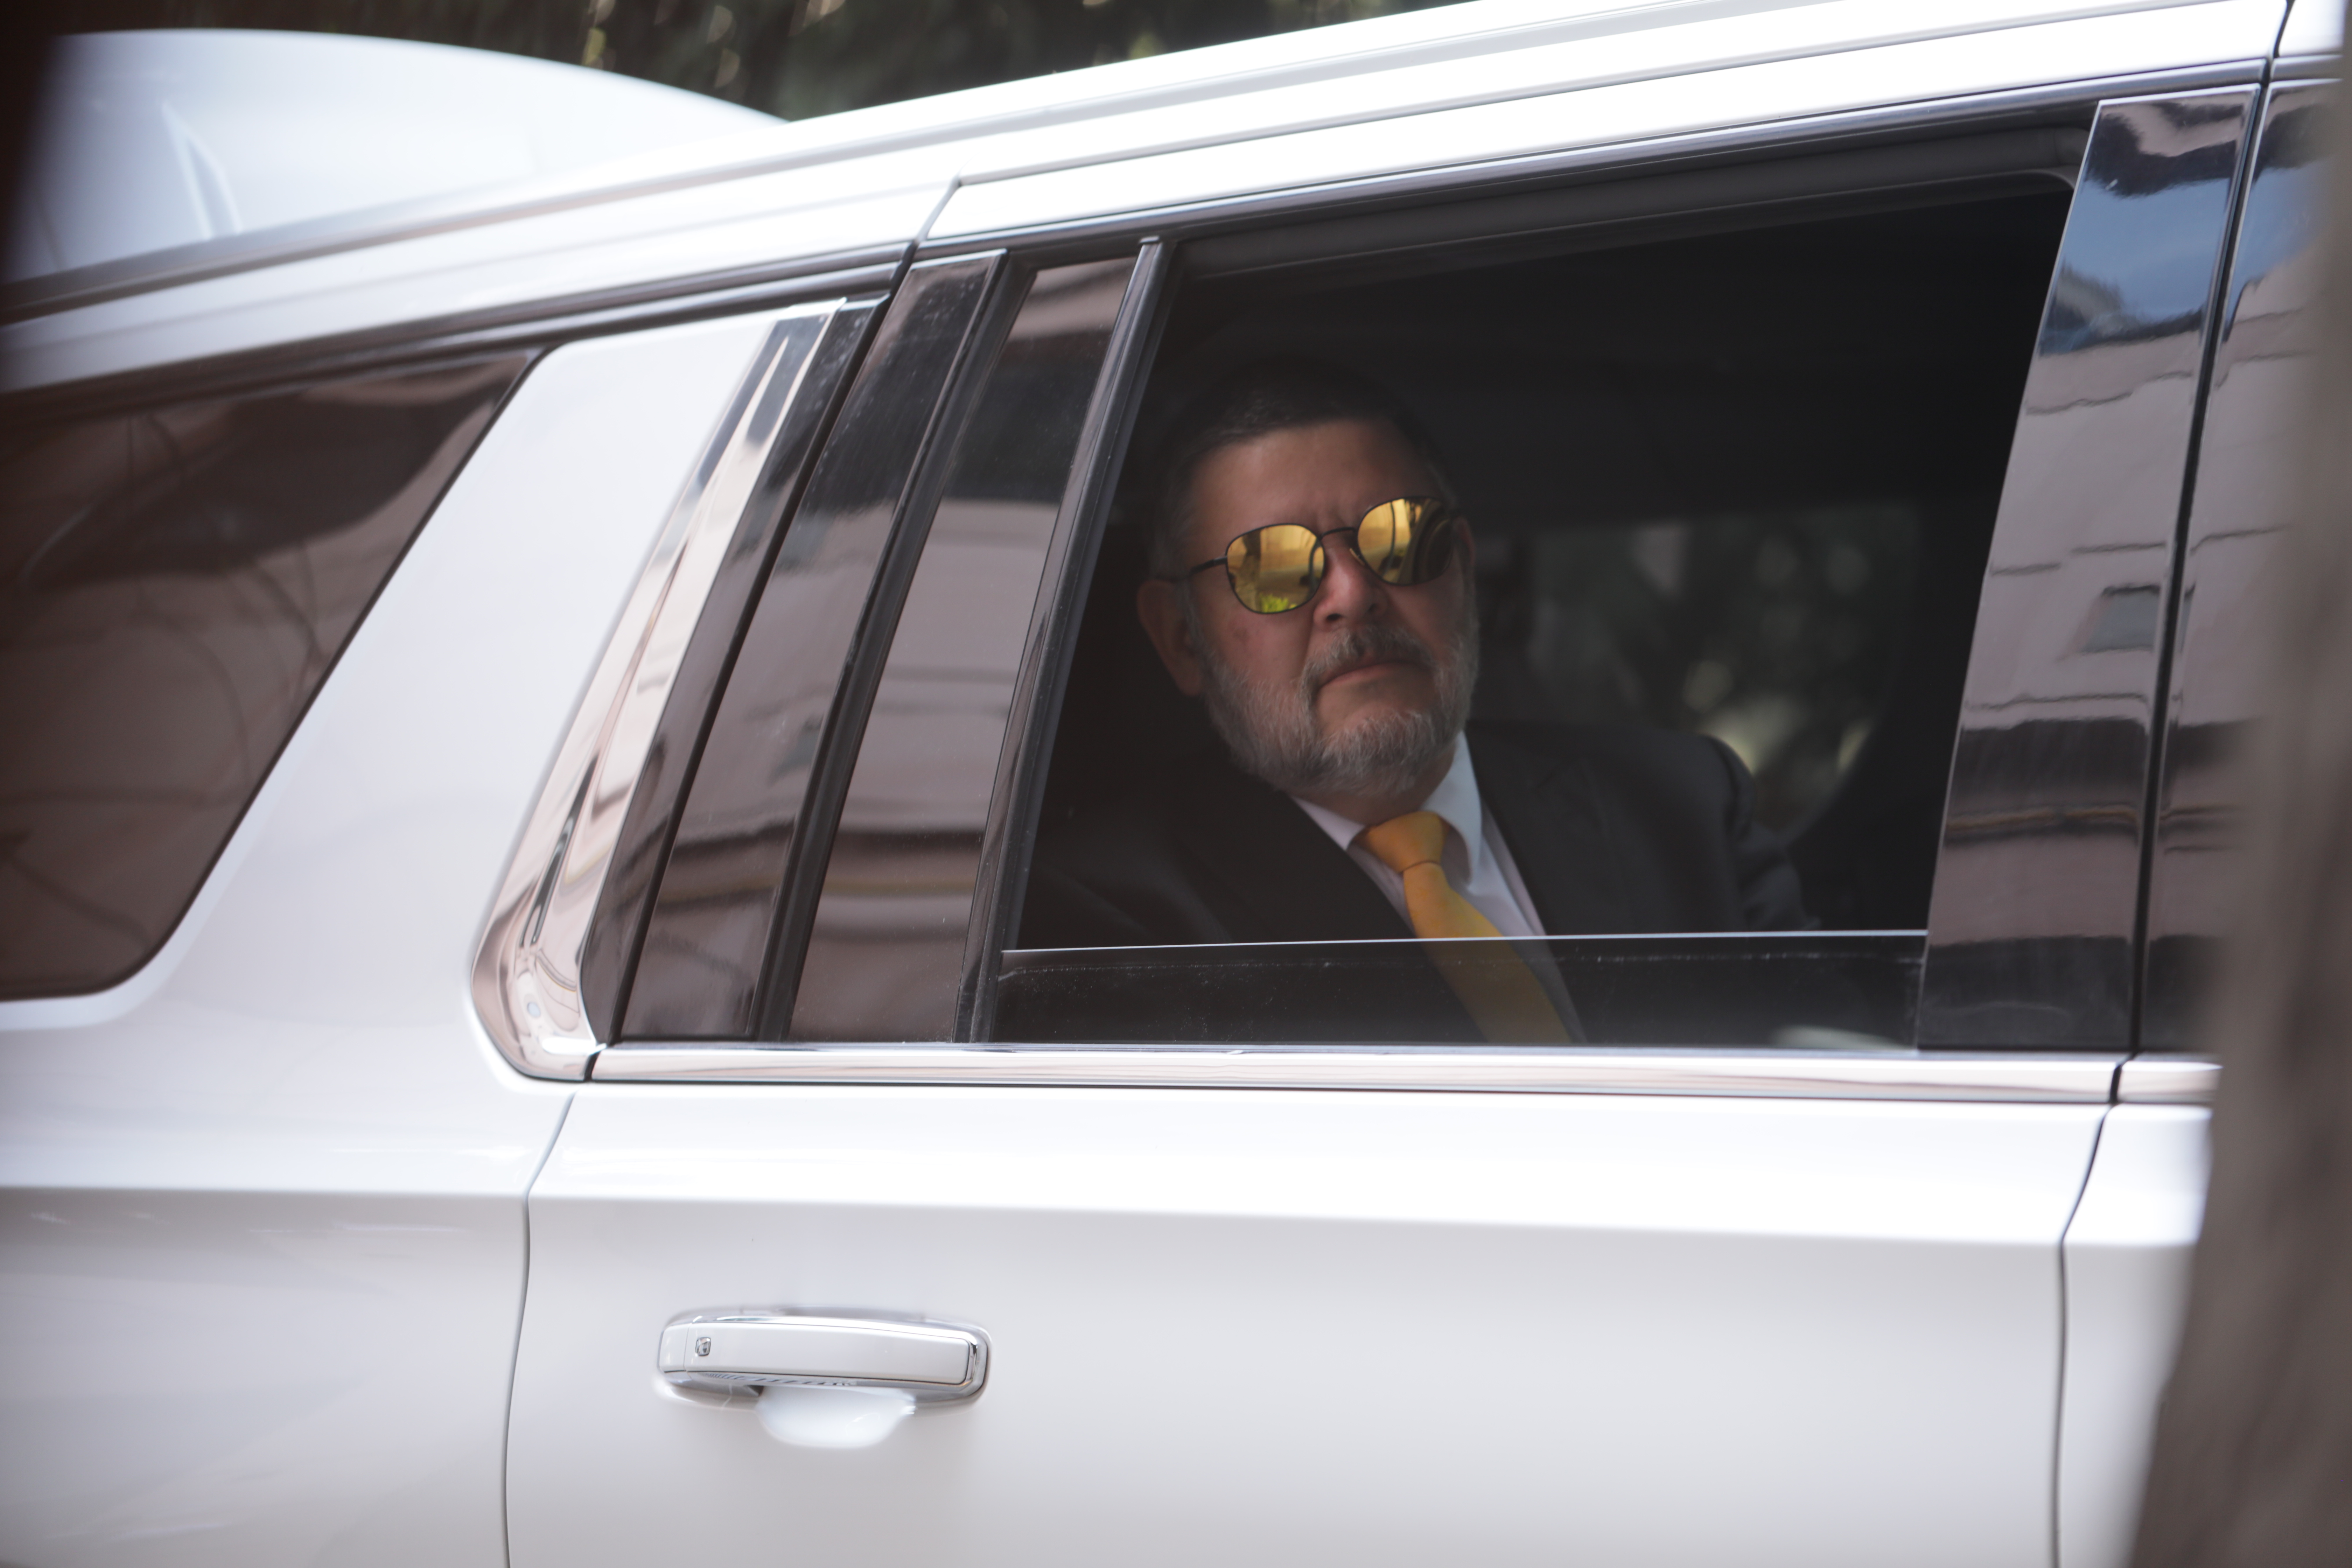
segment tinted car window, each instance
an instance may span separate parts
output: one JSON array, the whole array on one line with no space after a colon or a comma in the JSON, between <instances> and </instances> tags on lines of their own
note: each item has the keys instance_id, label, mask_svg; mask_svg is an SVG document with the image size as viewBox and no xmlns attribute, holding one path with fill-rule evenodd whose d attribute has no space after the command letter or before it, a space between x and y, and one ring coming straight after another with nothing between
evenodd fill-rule
<instances>
[{"instance_id":1,"label":"tinted car window","mask_svg":"<svg viewBox=\"0 0 2352 1568\"><path fill-rule=\"evenodd\" d=\"M998 263L982 257L915 267L887 310L760 589L686 794L623 1012L623 1035L634 1038L738 1038L784 1026L792 986L771 959L780 952L797 959L798 943L784 924L804 912L788 884L805 861L797 846L827 839L854 747L862 702L837 700L873 670L859 661L860 634L871 614L893 615L919 535L901 532L913 486L940 414L940 403L996 289ZM835 733L845 707L855 713L847 736Z\"/></svg>"},{"instance_id":2,"label":"tinted car window","mask_svg":"<svg viewBox=\"0 0 2352 1568\"><path fill-rule=\"evenodd\" d=\"M830 856L793 1014L791 1037L815 1040L944 1040L954 1028L983 835L1037 600L1076 456L1133 262L1128 258L1048 269L1035 277L960 440L876 693Z\"/></svg>"},{"instance_id":3,"label":"tinted car window","mask_svg":"<svg viewBox=\"0 0 2352 1568\"><path fill-rule=\"evenodd\" d=\"M135 972L170 934L362 617L526 362L510 356L454 367L359 377L292 391L189 402L14 433L0 447L0 996L53 995L103 988Z\"/></svg>"}]
</instances>

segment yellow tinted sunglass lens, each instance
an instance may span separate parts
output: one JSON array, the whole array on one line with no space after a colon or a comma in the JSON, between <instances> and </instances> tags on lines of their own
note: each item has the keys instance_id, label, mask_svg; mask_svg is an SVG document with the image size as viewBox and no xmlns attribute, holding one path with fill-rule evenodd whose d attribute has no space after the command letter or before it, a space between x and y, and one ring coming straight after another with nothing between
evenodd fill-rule
<instances>
[{"instance_id":1,"label":"yellow tinted sunglass lens","mask_svg":"<svg viewBox=\"0 0 2352 1568\"><path fill-rule=\"evenodd\" d=\"M1324 536L1303 525L1281 524L1255 529L1228 542L1223 562L1235 595L1245 607L1270 615L1301 607L1313 599L1329 565ZM1443 575L1450 563L1454 516L1438 501L1409 498L1385 502L1366 513L1354 529L1332 531L1343 538L1352 535L1352 552L1380 580L1396 586L1416 586Z\"/></svg>"},{"instance_id":2,"label":"yellow tinted sunglass lens","mask_svg":"<svg viewBox=\"0 0 2352 1568\"><path fill-rule=\"evenodd\" d=\"M1236 594L1245 605L1265 614L1299 607L1312 598L1322 576L1323 551L1313 531L1298 525L1276 525L1255 530L1234 540L1227 548L1226 562Z\"/></svg>"},{"instance_id":3,"label":"yellow tinted sunglass lens","mask_svg":"<svg viewBox=\"0 0 2352 1568\"><path fill-rule=\"evenodd\" d=\"M1443 575L1450 565L1455 518L1443 505L1429 500L1406 499L1390 502L1373 510L1359 529L1360 547L1368 563L1386 583L1408 586L1428 583Z\"/></svg>"},{"instance_id":4,"label":"yellow tinted sunglass lens","mask_svg":"<svg viewBox=\"0 0 2352 1568\"><path fill-rule=\"evenodd\" d=\"M1399 499L1376 507L1364 516L1357 530L1357 551L1369 568L1383 581L1396 585L1413 582L1414 551L1423 508L1419 501Z\"/></svg>"}]
</instances>

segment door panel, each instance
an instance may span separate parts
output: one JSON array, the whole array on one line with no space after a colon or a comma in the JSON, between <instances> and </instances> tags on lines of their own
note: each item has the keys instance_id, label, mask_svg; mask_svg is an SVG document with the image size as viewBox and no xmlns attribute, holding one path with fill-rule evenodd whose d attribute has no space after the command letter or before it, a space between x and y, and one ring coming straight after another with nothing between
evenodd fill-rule
<instances>
[{"instance_id":1,"label":"door panel","mask_svg":"<svg viewBox=\"0 0 2352 1568\"><path fill-rule=\"evenodd\" d=\"M790 1044L763 1002L752 1029L653 1031L600 1058L530 1198L531 1271L517 1368L507 1477L514 1562L570 1567L755 1554L882 1563L1576 1562L1674 1564L2046 1564L2052 1555L2063 1319L2060 1247L2105 1110L2103 1064L2076 1104L1852 1099L1016 1087L991 1076L1092 1069L1027 1047L858 1057L839 1024ZM771 1397L689 1395L656 1371L666 1324L726 1310L941 1320L988 1335L988 1381L975 1399L919 1409L875 1447L818 1449L770 1436ZM2182 176L2217 247L2247 94L2107 109L2110 153ZM833 824L813 809L798 859L740 883L782 910L782 886L814 888ZM611 1074L901 1074L929 1084L625 1083ZM2032 965L1961 971L1960 1000L2041 1005ZM2132 451L2178 479L2194 380ZM777 926L729 994L768 985L800 959L799 935ZM826 653L745 691L766 696L846 668ZM1271 1052L1166 1052L1169 1064L1265 1066ZM770 766L765 799L817 800L806 774ZM1036 782L999 767L990 810L1010 815ZM1108 495L1067 489L1059 514L1097 528ZM817 995L850 964L820 942L807 951ZM2054 764L2030 747L2002 778L2036 788ZM854 691L828 710L827 747L864 712ZM2128 360L2143 346L2120 317L2097 345ZM2073 534L2053 545L2092 574L2106 557ZM2143 584L2100 576L2068 614ZM1341 1057L1298 1051L1295 1071L1349 1070ZM1003 921L966 931L983 956L1004 945ZM1970 873L1988 910L2016 890ZM845 900L877 890L848 875L823 885ZM877 668L887 624L853 656ZM2165 317L2164 353L2195 332Z\"/></svg>"},{"instance_id":2,"label":"door panel","mask_svg":"<svg viewBox=\"0 0 2352 1568\"><path fill-rule=\"evenodd\" d=\"M2190 1258L2200 1228L2208 1175L2210 1112L2202 1106L2126 1104L2111 1110L2102 1128L2095 1165L2064 1242L2067 1303L2063 1413L2060 1460L2058 1558L2060 1568L2122 1568L2130 1559L2158 1406L2174 1362L2188 1297Z\"/></svg>"},{"instance_id":3,"label":"door panel","mask_svg":"<svg viewBox=\"0 0 2352 1568\"><path fill-rule=\"evenodd\" d=\"M2056 1242L2082 1181L2101 1108L1634 1098L1188 1091L633 1087L586 1085L531 1200L532 1269L510 1434L509 1502L516 1563L584 1565L754 1554L885 1563L1534 1561L1683 1563L2043 1563L2058 1369ZM988 1386L969 1405L918 1414L879 1447L843 1453L782 1446L745 1409L689 1403L656 1376L659 1331L683 1310L747 1304L931 1316L981 1326L993 1342Z\"/></svg>"}]
</instances>

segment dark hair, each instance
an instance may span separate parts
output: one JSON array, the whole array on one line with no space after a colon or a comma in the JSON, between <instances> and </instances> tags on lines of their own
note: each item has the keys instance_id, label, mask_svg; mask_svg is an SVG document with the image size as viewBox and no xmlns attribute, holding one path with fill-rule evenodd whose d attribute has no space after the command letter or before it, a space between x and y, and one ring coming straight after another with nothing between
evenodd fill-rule
<instances>
[{"instance_id":1,"label":"dark hair","mask_svg":"<svg viewBox=\"0 0 2352 1568\"><path fill-rule=\"evenodd\" d=\"M1374 421L1388 424L1402 436L1427 468L1442 500L1455 500L1442 463L1423 431L1394 397L1368 379L1331 364L1301 358L1259 360L1231 373L1185 405L1162 437L1146 499L1150 571L1157 576L1172 576L1192 563L1181 559L1181 539L1191 519L1191 484L1200 463L1217 450L1285 430L1339 421Z\"/></svg>"}]
</instances>

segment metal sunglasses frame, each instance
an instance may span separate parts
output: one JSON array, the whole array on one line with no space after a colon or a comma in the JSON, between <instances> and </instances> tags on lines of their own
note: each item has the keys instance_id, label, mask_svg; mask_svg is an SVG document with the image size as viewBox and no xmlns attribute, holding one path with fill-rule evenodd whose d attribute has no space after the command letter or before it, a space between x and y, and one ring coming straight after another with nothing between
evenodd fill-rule
<instances>
[{"instance_id":1,"label":"metal sunglasses frame","mask_svg":"<svg viewBox=\"0 0 2352 1568\"><path fill-rule=\"evenodd\" d=\"M1244 598L1231 563L1232 548L1242 540L1272 528L1307 525L1276 523L1246 530L1228 540L1220 554L1186 569L1182 574L1160 580L1174 583L1188 583L1202 572L1218 565L1226 567L1228 585L1237 601L1253 614L1286 614L1311 604L1328 574L1328 569L1313 573L1313 590L1300 603L1279 609L1265 609ZM1342 534L1350 536L1348 547L1360 563L1379 574L1365 558L1354 537L1372 514L1402 502L1423 505L1432 509L1433 529L1454 529L1464 519L1457 508L1437 498L1408 496L1392 498L1368 509L1357 523L1314 533L1315 543L1319 549L1325 540ZM1394 587L1422 586L1444 575L1443 570L1416 584L1387 584ZM1450 569L1452 557L1449 552L1446 567Z\"/></svg>"}]
</instances>

